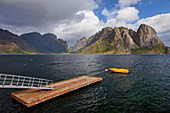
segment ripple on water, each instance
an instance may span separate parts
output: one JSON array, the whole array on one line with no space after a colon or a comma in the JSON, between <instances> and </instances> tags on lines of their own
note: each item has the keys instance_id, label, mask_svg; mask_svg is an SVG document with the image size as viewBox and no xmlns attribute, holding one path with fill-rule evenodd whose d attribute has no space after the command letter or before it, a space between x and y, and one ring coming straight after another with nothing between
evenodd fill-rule
<instances>
[{"instance_id":1,"label":"ripple on water","mask_svg":"<svg viewBox=\"0 0 170 113\"><path fill-rule=\"evenodd\" d=\"M1 89L0 94L0 112L14 112L29 113L27 112L37 113L60 112L58 113L76 112L85 113L90 112L111 113L134 112L170 112L170 74L170 59L169 55L127 55L64 55L37 55L25 56L19 55L21 56L0 56L0 69L1 73L7 73L23 75L29 75L42 78L51 79L55 82L68 79L73 78L84 75L102 77L103 79L101 82L64 95L53 99L32 107L28 109L24 106L18 102L11 98L11 93L14 92L21 91L18 89ZM111 67L120 67L127 68L131 70L131 74L120 74L116 73L104 72L105 69ZM23 66L24 63L27 66Z\"/></svg>"}]
</instances>

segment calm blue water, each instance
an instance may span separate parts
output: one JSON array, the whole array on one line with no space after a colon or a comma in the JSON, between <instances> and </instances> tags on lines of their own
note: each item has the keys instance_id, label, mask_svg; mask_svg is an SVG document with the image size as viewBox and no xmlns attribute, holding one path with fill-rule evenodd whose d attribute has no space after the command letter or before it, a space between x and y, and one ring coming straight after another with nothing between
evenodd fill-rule
<instances>
[{"instance_id":1,"label":"calm blue water","mask_svg":"<svg viewBox=\"0 0 170 113\"><path fill-rule=\"evenodd\" d=\"M4 73L37 77L53 80L55 82L77 77L85 75L92 76L101 77L104 79L98 83L73 92L53 99L32 107L31 108L27 108L12 98L10 93L19 91L22 89L0 89L0 113L64 113L90 113L88 112L97 113L123 113L129 112L133 113L160 112L170 112L170 55L15 55L17 56L9 55L0 56L0 73ZM129 68L132 72L129 74L117 74L109 72L104 72L105 69L111 67L118 67Z\"/></svg>"}]
</instances>

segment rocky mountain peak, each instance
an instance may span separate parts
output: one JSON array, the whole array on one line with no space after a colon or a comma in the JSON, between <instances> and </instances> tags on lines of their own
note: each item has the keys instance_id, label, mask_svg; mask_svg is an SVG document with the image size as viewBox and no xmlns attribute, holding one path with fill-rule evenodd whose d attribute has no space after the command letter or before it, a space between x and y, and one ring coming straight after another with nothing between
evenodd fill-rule
<instances>
[{"instance_id":1,"label":"rocky mountain peak","mask_svg":"<svg viewBox=\"0 0 170 113\"><path fill-rule=\"evenodd\" d=\"M157 35L156 31L150 26L149 25L141 24L137 31L137 37L133 37L134 40L137 45L141 48L145 49L149 49L155 46L163 47L165 46L162 42Z\"/></svg>"},{"instance_id":2,"label":"rocky mountain peak","mask_svg":"<svg viewBox=\"0 0 170 113\"><path fill-rule=\"evenodd\" d=\"M106 27L101 30L103 31L110 31L114 29L110 27Z\"/></svg>"},{"instance_id":3,"label":"rocky mountain peak","mask_svg":"<svg viewBox=\"0 0 170 113\"><path fill-rule=\"evenodd\" d=\"M151 27L147 25L143 24L141 24L136 33L134 30L123 27L117 27L113 28L107 27L104 28L100 31L93 35L87 40L87 44L81 48L81 53L105 53L109 52L119 54L131 53L134 50L138 51L139 50L144 49L147 51L149 51L149 49L160 48L155 51L162 49L160 50L163 51L164 51L165 47L164 45L157 35L156 31ZM80 48L75 48L74 51L79 50ZM77 46L77 42L75 46L75 47ZM77 41L78 42L81 40ZM152 53L154 53L153 51Z\"/></svg>"},{"instance_id":4,"label":"rocky mountain peak","mask_svg":"<svg viewBox=\"0 0 170 113\"><path fill-rule=\"evenodd\" d=\"M49 38L57 39L57 36L55 34L51 33L47 33L42 35L44 36L42 37Z\"/></svg>"},{"instance_id":5,"label":"rocky mountain peak","mask_svg":"<svg viewBox=\"0 0 170 113\"><path fill-rule=\"evenodd\" d=\"M72 52L74 52L85 47L87 43L87 39L88 38L84 37L79 40L77 40L75 45L72 50Z\"/></svg>"},{"instance_id":6,"label":"rocky mountain peak","mask_svg":"<svg viewBox=\"0 0 170 113\"><path fill-rule=\"evenodd\" d=\"M23 40L22 39L21 37L17 35L12 33L7 30L0 29L0 38L1 42L0 40L0 45L2 45L6 44L7 48L8 49L1 50L0 54L3 50L3 52L8 51L10 50L8 50L9 48L13 49L13 51L14 53L16 49L18 53L22 52L21 53L25 51L33 52L35 51L31 49L33 48ZM14 45L15 47L13 48L9 46L11 46Z\"/></svg>"},{"instance_id":7,"label":"rocky mountain peak","mask_svg":"<svg viewBox=\"0 0 170 113\"><path fill-rule=\"evenodd\" d=\"M87 40L87 38L85 37L83 37L79 40Z\"/></svg>"},{"instance_id":8,"label":"rocky mountain peak","mask_svg":"<svg viewBox=\"0 0 170 113\"><path fill-rule=\"evenodd\" d=\"M33 47L37 52L46 53L54 53L67 52L67 50L68 46L66 42L61 39L57 39L57 36L55 34L49 33L42 35L40 33L32 32L34 33L29 33L21 35L22 39Z\"/></svg>"},{"instance_id":9,"label":"rocky mountain peak","mask_svg":"<svg viewBox=\"0 0 170 113\"><path fill-rule=\"evenodd\" d=\"M0 28L0 35L3 36L1 35L7 36L18 37L18 35L12 33L7 30L2 30L4 29Z\"/></svg>"},{"instance_id":10,"label":"rocky mountain peak","mask_svg":"<svg viewBox=\"0 0 170 113\"><path fill-rule=\"evenodd\" d=\"M119 30L120 30L121 36L124 41L126 48L131 49L135 49L139 47L137 46L132 38L131 34L129 34L129 30L130 31L128 28L120 27Z\"/></svg>"},{"instance_id":11,"label":"rocky mountain peak","mask_svg":"<svg viewBox=\"0 0 170 113\"><path fill-rule=\"evenodd\" d=\"M26 33L21 35L21 36L25 35L29 35L40 36L41 34L37 32L29 32L31 33Z\"/></svg>"}]
</instances>

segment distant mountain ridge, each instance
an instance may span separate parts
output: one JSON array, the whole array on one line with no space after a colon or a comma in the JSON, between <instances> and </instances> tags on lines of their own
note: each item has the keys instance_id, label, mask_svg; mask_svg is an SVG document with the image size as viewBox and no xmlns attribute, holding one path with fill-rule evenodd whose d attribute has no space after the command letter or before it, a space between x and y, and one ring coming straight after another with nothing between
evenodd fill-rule
<instances>
[{"instance_id":1,"label":"distant mountain ridge","mask_svg":"<svg viewBox=\"0 0 170 113\"><path fill-rule=\"evenodd\" d=\"M87 41L88 39L84 37L79 40L77 40L75 45L72 49L72 52L74 52L86 46Z\"/></svg>"},{"instance_id":2,"label":"distant mountain ridge","mask_svg":"<svg viewBox=\"0 0 170 113\"><path fill-rule=\"evenodd\" d=\"M7 30L0 29L0 54L26 54L47 53L66 53L71 50L71 53L90 54L170 54L170 47L166 47L157 35L156 31L151 27L147 25L143 24L141 24L136 33L134 30L123 27L117 27L113 28L107 27L104 28L100 31L88 38L88 39L84 37L77 41L74 47L72 48L68 48L67 42L63 40L58 38L55 34L49 33L41 35L40 33L36 32L29 33L23 34L20 36L17 35L12 33Z\"/></svg>"},{"instance_id":3,"label":"distant mountain ridge","mask_svg":"<svg viewBox=\"0 0 170 113\"><path fill-rule=\"evenodd\" d=\"M51 33L49 33L41 35L42 34L35 32L31 32L33 33L29 33L21 35L21 38L26 42L32 46L35 50L36 51L42 53L56 53L67 52L67 48L68 48L67 42L62 40L63 39L57 39L57 36Z\"/></svg>"},{"instance_id":4,"label":"distant mountain ridge","mask_svg":"<svg viewBox=\"0 0 170 113\"><path fill-rule=\"evenodd\" d=\"M136 32L131 29L126 28L124 27L120 27L110 28L108 27L104 28L100 31L95 34L88 39L86 45L85 43L83 47L78 47L76 48L81 48L75 52L87 54L109 53L108 54L150 54L160 54L169 53L169 49L163 43L159 38L157 35L156 31L151 27L147 25L143 24L141 24L137 31L138 32Z\"/></svg>"},{"instance_id":5,"label":"distant mountain ridge","mask_svg":"<svg viewBox=\"0 0 170 113\"><path fill-rule=\"evenodd\" d=\"M23 54L40 53L57 53L66 52L68 51L68 47L67 42L62 40L63 39L57 39L57 36L51 33L49 33L42 35L39 33L35 32L24 34L20 36L17 35L12 33L7 30L0 29L0 54Z\"/></svg>"},{"instance_id":6,"label":"distant mountain ridge","mask_svg":"<svg viewBox=\"0 0 170 113\"><path fill-rule=\"evenodd\" d=\"M20 37L17 35L12 33L7 30L0 29L0 53L4 54L23 53L35 52L31 46L27 43Z\"/></svg>"}]
</instances>

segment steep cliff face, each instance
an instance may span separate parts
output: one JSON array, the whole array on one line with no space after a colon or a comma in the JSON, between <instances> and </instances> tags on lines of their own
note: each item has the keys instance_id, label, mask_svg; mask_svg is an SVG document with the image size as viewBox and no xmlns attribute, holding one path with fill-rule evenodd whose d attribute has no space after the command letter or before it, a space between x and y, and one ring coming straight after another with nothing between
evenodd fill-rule
<instances>
[{"instance_id":1,"label":"steep cliff face","mask_svg":"<svg viewBox=\"0 0 170 113\"><path fill-rule=\"evenodd\" d=\"M40 33L32 32L34 33L30 33L21 35L22 39L33 47L37 52L44 53L51 53L55 52L53 53L67 52L68 45L67 45L66 41L64 41L61 39L57 39L56 35L50 33L42 35Z\"/></svg>"},{"instance_id":2,"label":"steep cliff face","mask_svg":"<svg viewBox=\"0 0 170 113\"><path fill-rule=\"evenodd\" d=\"M22 47L20 47L15 43L5 40L0 40L0 54L26 54L27 52L22 49L20 48Z\"/></svg>"},{"instance_id":3,"label":"steep cliff face","mask_svg":"<svg viewBox=\"0 0 170 113\"><path fill-rule=\"evenodd\" d=\"M130 34L130 30L126 28L120 27L119 29L121 34L121 38L122 37L125 44L125 47L129 49L127 50L131 49L135 49L138 48L138 47L135 42L134 43L133 36L135 34Z\"/></svg>"},{"instance_id":4,"label":"steep cliff face","mask_svg":"<svg viewBox=\"0 0 170 113\"><path fill-rule=\"evenodd\" d=\"M40 39L41 37L40 33L35 32L31 32L33 33L25 34L21 35L20 37L27 43L33 47L35 51L39 51L35 48L36 45L39 49L40 48L40 44L38 43L42 43L42 40ZM38 41L41 40L41 42ZM44 40L44 42L45 42L45 41ZM32 43L31 44L31 42L32 42Z\"/></svg>"},{"instance_id":5,"label":"steep cliff face","mask_svg":"<svg viewBox=\"0 0 170 113\"><path fill-rule=\"evenodd\" d=\"M145 49L149 49L155 46L163 47L165 46L162 42L157 35L156 31L151 27L147 25L143 24L142 23L137 31L137 36L133 38L135 42L140 48Z\"/></svg>"},{"instance_id":6,"label":"steep cliff face","mask_svg":"<svg viewBox=\"0 0 170 113\"><path fill-rule=\"evenodd\" d=\"M19 52L22 53L26 51L30 52L34 52L34 49L27 43L17 35L12 33L7 30L0 29L0 38L1 42L0 40L1 51L0 49L1 53L10 53L10 50L13 54L15 51L15 49L18 54ZM9 49L8 47L9 45ZM15 48L16 46L16 50ZM14 48L14 52L13 50Z\"/></svg>"},{"instance_id":7,"label":"steep cliff face","mask_svg":"<svg viewBox=\"0 0 170 113\"><path fill-rule=\"evenodd\" d=\"M84 53L96 53L111 52L111 51L115 53L124 53L129 50L138 48L138 47L133 40L130 34L128 29L123 27L117 28L116 26L114 29L106 27L107 28L103 28L102 31L100 31L88 39L88 42L85 47L82 51Z\"/></svg>"},{"instance_id":8,"label":"steep cliff face","mask_svg":"<svg viewBox=\"0 0 170 113\"><path fill-rule=\"evenodd\" d=\"M46 46L44 46L46 49L48 53L48 51L51 52L58 52L56 53L67 52L68 51L68 47L67 42L59 38L57 38L57 36L51 33L46 33L48 34L44 34L43 37L45 40L45 41Z\"/></svg>"},{"instance_id":9,"label":"steep cliff face","mask_svg":"<svg viewBox=\"0 0 170 113\"><path fill-rule=\"evenodd\" d=\"M39 33L35 32L24 34L20 36L17 35L10 32L6 30L0 29L0 54L20 54L37 53L56 53L67 52L67 48L68 48L67 42L62 40L63 39L57 39L56 35L49 33L42 35Z\"/></svg>"},{"instance_id":10,"label":"steep cliff face","mask_svg":"<svg viewBox=\"0 0 170 113\"><path fill-rule=\"evenodd\" d=\"M142 24L136 32L131 29L120 27L119 28L115 27L114 29L112 28L107 27L102 29L102 31L97 32L97 33L89 38L86 45L85 46L81 51L81 53L107 53L118 54L122 54L129 53L127 54L135 53L135 50L146 49L145 53L146 51L150 49L156 48L156 51L158 51L158 53L160 48L162 53L163 50L164 52L165 47L164 45L157 35L157 34L153 28L147 25L143 24ZM155 51L154 49L152 52L153 54Z\"/></svg>"},{"instance_id":11,"label":"steep cliff face","mask_svg":"<svg viewBox=\"0 0 170 113\"><path fill-rule=\"evenodd\" d=\"M84 48L87 43L87 38L84 37L82 38L81 39L76 41L76 43L73 48L72 51L73 52L74 52L80 49Z\"/></svg>"}]
</instances>

